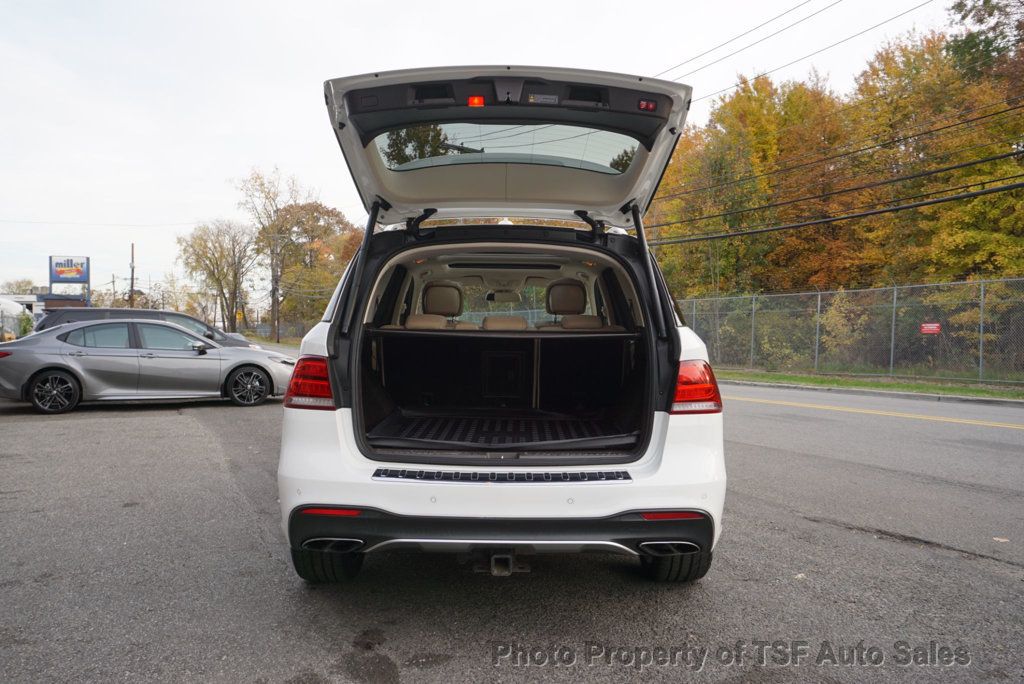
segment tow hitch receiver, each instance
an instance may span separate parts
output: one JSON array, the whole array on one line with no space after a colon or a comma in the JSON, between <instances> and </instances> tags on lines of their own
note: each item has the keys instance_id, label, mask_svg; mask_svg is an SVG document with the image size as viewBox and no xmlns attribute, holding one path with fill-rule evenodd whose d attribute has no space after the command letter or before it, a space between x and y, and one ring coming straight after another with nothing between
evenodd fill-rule
<instances>
[{"instance_id":1,"label":"tow hitch receiver","mask_svg":"<svg viewBox=\"0 0 1024 684\"><path fill-rule=\"evenodd\" d=\"M528 563L518 560L516 556L512 553L497 552L495 553L485 554L484 557L474 564L474 572L488 573L496 577L506 577L510 576L514 573L525 573L530 572L530 567Z\"/></svg>"}]
</instances>

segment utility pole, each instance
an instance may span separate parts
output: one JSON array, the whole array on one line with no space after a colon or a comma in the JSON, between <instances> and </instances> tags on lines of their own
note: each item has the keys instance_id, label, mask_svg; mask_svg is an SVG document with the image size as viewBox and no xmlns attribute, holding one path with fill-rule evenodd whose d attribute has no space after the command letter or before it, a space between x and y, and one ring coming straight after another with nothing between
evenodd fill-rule
<instances>
[{"instance_id":1,"label":"utility pole","mask_svg":"<svg viewBox=\"0 0 1024 684\"><path fill-rule=\"evenodd\" d=\"M116 278L115 274L112 274L111 285L111 306L115 306L116 296Z\"/></svg>"},{"instance_id":2,"label":"utility pole","mask_svg":"<svg viewBox=\"0 0 1024 684\"><path fill-rule=\"evenodd\" d=\"M281 262L279 234L274 232L271 236L271 304L272 310L271 315L273 323L276 343L280 343L280 317L279 294Z\"/></svg>"},{"instance_id":3,"label":"utility pole","mask_svg":"<svg viewBox=\"0 0 1024 684\"><path fill-rule=\"evenodd\" d=\"M130 285L128 301L129 305L129 308L134 308L135 277L135 258L134 241L131 244L130 278Z\"/></svg>"}]
</instances>

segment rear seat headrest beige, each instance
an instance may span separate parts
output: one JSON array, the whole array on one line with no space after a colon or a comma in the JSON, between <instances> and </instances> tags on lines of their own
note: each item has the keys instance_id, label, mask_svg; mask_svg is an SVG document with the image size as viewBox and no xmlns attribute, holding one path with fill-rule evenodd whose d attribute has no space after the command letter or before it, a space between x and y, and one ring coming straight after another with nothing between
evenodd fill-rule
<instances>
[{"instance_id":1,"label":"rear seat headrest beige","mask_svg":"<svg viewBox=\"0 0 1024 684\"><path fill-rule=\"evenodd\" d=\"M565 278L550 283L547 289L546 306L547 312L554 315L582 315L586 308L586 291L582 282L572 278Z\"/></svg>"},{"instance_id":2,"label":"rear seat headrest beige","mask_svg":"<svg viewBox=\"0 0 1024 684\"><path fill-rule=\"evenodd\" d=\"M488 316L483 319L482 330L500 330L511 331L526 330L528 326L525 318L521 316Z\"/></svg>"},{"instance_id":3,"label":"rear seat headrest beige","mask_svg":"<svg viewBox=\"0 0 1024 684\"><path fill-rule=\"evenodd\" d=\"M455 317L462 314L462 292L457 284L446 281L435 281L425 284L423 294L423 313L437 315L447 317Z\"/></svg>"}]
</instances>

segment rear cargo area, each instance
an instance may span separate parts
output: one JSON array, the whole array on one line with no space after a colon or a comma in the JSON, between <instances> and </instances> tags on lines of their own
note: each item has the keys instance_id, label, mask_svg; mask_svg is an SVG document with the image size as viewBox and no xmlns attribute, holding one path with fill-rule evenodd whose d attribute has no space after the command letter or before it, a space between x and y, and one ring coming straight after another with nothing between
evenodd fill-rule
<instances>
[{"instance_id":1,"label":"rear cargo area","mask_svg":"<svg viewBox=\"0 0 1024 684\"><path fill-rule=\"evenodd\" d=\"M544 335L377 330L369 332L363 347L361 397L362 421L369 446L380 449L421 449L478 452L506 451L631 450L641 442L647 374L641 338L634 333Z\"/></svg>"}]
</instances>

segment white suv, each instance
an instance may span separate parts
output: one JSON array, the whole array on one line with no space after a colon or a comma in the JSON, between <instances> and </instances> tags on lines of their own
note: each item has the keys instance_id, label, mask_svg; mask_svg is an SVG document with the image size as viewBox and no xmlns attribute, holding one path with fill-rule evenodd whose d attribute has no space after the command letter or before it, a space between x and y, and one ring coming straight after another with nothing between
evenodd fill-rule
<instances>
[{"instance_id":1,"label":"white suv","mask_svg":"<svg viewBox=\"0 0 1024 684\"><path fill-rule=\"evenodd\" d=\"M325 82L326 102L333 128L369 215L363 244L339 285L321 322L304 339L286 398L278 480L282 517L297 573L310 583L351 579L367 553L402 548L475 554L483 569L499 576L527 568L523 556L547 552L612 552L635 557L653 580L693 581L707 573L720 530L726 484L721 399L704 344L682 321L646 244L642 221L683 125L692 89L675 83L587 70L504 67L450 67L371 74Z\"/></svg>"}]
</instances>

